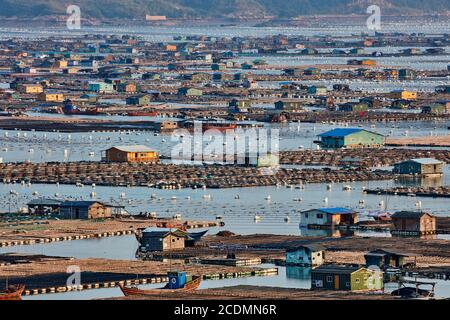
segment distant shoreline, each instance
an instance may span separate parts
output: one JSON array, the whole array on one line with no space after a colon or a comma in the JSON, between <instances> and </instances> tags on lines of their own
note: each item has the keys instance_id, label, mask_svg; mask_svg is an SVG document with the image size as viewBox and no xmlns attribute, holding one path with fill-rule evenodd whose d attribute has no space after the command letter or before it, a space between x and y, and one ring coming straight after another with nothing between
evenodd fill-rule
<instances>
[{"instance_id":1,"label":"distant shoreline","mask_svg":"<svg viewBox=\"0 0 450 320\"><path fill-rule=\"evenodd\" d=\"M150 26L166 27L199 26L214 26L231 27L235 26L250 27L320 27L326 25L330 26L335 25L359 25L367 19L368 15L353 15L317 15L299 16L295 18L289 19L268 17L264 18L208 18L204 19L194 18L185 19L171 18L161 21L147 21L143 19L126 19L122 18L112 19L98 19L94 18L82 19L82 24L91 27L101 27L118 26L122 27L131 26L141 27ZM0 27L53 27L57 28L61 27L65 27L67 16L65 15L51 16L27 17L0 17ZM449 24L450 13L445 14L402 15L383 15L382 20L387 24L400 22L405 23L412 22L445 23Z\"/></svg>"}]
</instances>

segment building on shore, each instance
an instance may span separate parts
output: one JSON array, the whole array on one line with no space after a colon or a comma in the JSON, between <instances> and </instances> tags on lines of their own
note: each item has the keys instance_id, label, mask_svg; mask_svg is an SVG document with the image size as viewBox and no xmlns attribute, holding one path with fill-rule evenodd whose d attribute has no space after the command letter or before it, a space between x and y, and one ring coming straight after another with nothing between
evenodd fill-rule
<instances>
[{"instance_id":1,"label":"building on shore","mask_svg":"<svg viewBox=\"0 0 450 320\"><path fill-rule=\"evenodd\" d=\"M383 146L385 142L384 136L378 133L370 131L364 129L354 128L337 128L318 135L320 140L316 142L322 147L327 149L344 148L367 148L371 147L371 148Z\"/></svg>"},{"instance_id":2,"label":"building on shore","mask_svg":"<svg viewBox=\"0 0 450 320\"><path fill-rule=\"evenodd\" d=\"M359 266L333 265L322 265L311 270L311 288L314 290L333 290L356 291L375 291L382 290L384 286L383 279L383 271L374 270Z\"/></svg>"},{"instance_id":3,"label":"building on shore","mask_svg":"<svg viewBox=\"0 0 450 320\"><path fill-rule=\"evenodd\" d=\"M159 156L158 152L145 146L141 145L135 145L131 146L115 146L103 151L102 157L102 161L111 162L118 162L141 163L155 163L159 162Z\"/></svg>"},{"instance_id":4,"label":"building on shore","mask_svg":"<svg viewBox=\"0 0 450 320\"><path fill-rule=\"evenodd\" d=\"M443 175L444 166L443 162L433 158L417 158L399 162L401 163L394 164L393 172L400 174L408 174L430 176L439 176Z\"/></svg>"},{"instance_id":5,"label":"building on shore","mask_svg":"<svg viewBox=\"0 0 450 320\"><path fill-rule=\"evenodd\" d=\"M391 216L392 220L394 226L392 232L393 234L416 235L436 234L436 217L429 212L421 211L400 211L395 213Z\"/></svg>"},{"instance_id":6,"label":"building on shore","mask_svg":"<svg viewBox=\"0 0 450 320\"><path fill-rule=\"evenodd\" d=\"M357 223L357 217L358 213L355 211L350 209L338 207L332 208L320 208L307 210L300 213L300 227L306 227L310 225L324 226L331 227L341 225L353 225Z\"/></svg>"}]
</instances>

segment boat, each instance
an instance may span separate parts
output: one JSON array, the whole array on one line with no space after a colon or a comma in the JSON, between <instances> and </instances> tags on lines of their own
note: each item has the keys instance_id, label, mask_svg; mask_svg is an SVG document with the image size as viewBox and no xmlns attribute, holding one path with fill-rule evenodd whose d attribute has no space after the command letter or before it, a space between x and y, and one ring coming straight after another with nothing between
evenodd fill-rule
<instances>
[{"instance_id":1,"label":"boat","mask_svg":"<svg viewBox=\"0 0 450 320\"><path fill-rule=\"evenodd\" d=\"M63 107L62 112L67 115L98 115L98 109L94 107L90 108L80 108L72 104L71 100L66 100Z\"/></svg>"},{"instance_id":2,"label":"boat","mask_svg":"<svg viewBox=\"0 0 450 320\"><path fill-rule=\"evenodd\" d=\"M8 287L5 291L1 291L0 294L0 300L22 300L22 298L21 297L24 291L25 287L24 285L18 285L16 286L8 286Z\"/></svg>"},{"instance_id":3,"label":"boat","mask_svg":"<svg viewBox=\"0 0 450 320\"><path fill-rule=\"evenodd\" d=\"M140 289L137 287L127 287L122 284L119 284L120 289L125 296L151 296L169 293L184 292L188 292L195 291L201 285L202 276L193 276L191 277L187 276L185 272L169 272L169 281L164 287L156 289Z\"/></svg>"},{"instance_id":4,"label":"boat","mask_svg":"<svg viewBox=\"0 0 450 320\"><path fill-rule=\"evenodd\" d=\"M388 212L372 212L374 213L369 213L368 216L373 218L376 221L391 221L391 214Z\"/></svg>"},{"instance_id":5,"label":"boat","mask_svg":"<svg viewBox=\"0 0 450 320\"><path fill-rule=\"evenodd\" d=\"M155 111L136 111L132 112L128 112L127 115L128 116L132 117L139 116L144 116L155 117L159 114Z\"/></svg>"},{"instance_id":6,"label":"boat","mask_svg":"<svg viewBox=\"0 0 450 320\"><path fill-rule=\"evenodd\" d=\"M406 298L426 298L433 297L433 295L431 291L424 289L417 289L413 287L402 287L391 292L391 295Z\"/></svg>"}]
</instances>

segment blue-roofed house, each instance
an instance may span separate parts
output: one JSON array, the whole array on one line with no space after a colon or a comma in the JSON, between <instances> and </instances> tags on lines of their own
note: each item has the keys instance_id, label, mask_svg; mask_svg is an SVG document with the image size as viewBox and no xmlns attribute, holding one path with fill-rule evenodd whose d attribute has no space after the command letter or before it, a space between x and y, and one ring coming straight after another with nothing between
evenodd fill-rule
<instances>
[{"instance_id":1,"label":"blue-roofed house","mask_svg":"<svg viewBox=\"0 0 450 320\"><path fill-rule=\"evenodd\" d=\"M350 148L377 147L383 146L385 142L384 136L378 133L359 128L336 128L318 135L319 139L316 143L317 143L322 147L328 149L341 148L345 147Z\"/></svg>"},{"instance_id":2,"label":"blue-roofed house","mask_svg":"<svg viewBox=\"0 0 450 320\"><path fill-rule=\"evenodd\" d=\"M415 158L398 163L394 165L393 172L401 174L413 174L430 176L435 175L443 175L444 164L443 162L433 158Z\"/></svg>"},{"instance_id":3,"label":"blue-roofed house","mask_svg":"<svg viewBox=\"0 0 450 320\"><path fill-rule=\"evenodd\" d=\"M339 207L334 207L330 208L320 208L307 210L301 212L300 227L306 227L309 225L322 225L331 227L339 225L353 225L357 223L357 212L351 209Z\"/></svg>"}]
</instances>

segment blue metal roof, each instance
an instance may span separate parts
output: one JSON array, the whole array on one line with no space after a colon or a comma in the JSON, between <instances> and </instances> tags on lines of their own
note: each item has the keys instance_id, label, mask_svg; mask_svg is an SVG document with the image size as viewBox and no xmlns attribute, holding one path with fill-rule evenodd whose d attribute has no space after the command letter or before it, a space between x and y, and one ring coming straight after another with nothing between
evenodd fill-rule
<instances>
[{"instance_id":1,"label":"blue metal roof","mask_svg":"<svg viewBox=\"0 0 450 320\"><path fill-rule=\"evenodd\" d=\"M351 214L356 213L356 212L350 209L345 208L341 207L334 207L332 208L320 208L316 209L316 210L329 214L333 215L334 214Z\"/></svg>"},{"instance_id":2,"label":"blue metal roof","mask_svg":"<svg viewBox=\"0 0 450 320\"><path fill-rule=\"evenodd\" d=\"M365 129L357 128L336 128L318 135L321 137L344 137L351 134L362 131L366 131L376 135L378 135L382 136L382 135L376 132L370 131Z\"/></svg>"},{"instance_id":3,"label":"blue metal roof","mask_svg":"<svg viewBox=\"0 0 450 320\"><path fill-rule=\"evenodd\" d=\"M97 203L103 204L102 202L98 201L64 201L61 205L61 207L89 207L94 204Z\"/></svg>"},{"instance_id":4,"label":"blue metal roof","mask_svg":"<svg viewBox=\"0 0 450 320\"><path fill-rule=\"evenodd\" d=\"M356 128L337 128L326 132L319 134L319 136L324 137L331 137L329 136L336 137L344 137L350 134L351 134L362 131L364 129Z\"/></svg>"}]
</instances>

